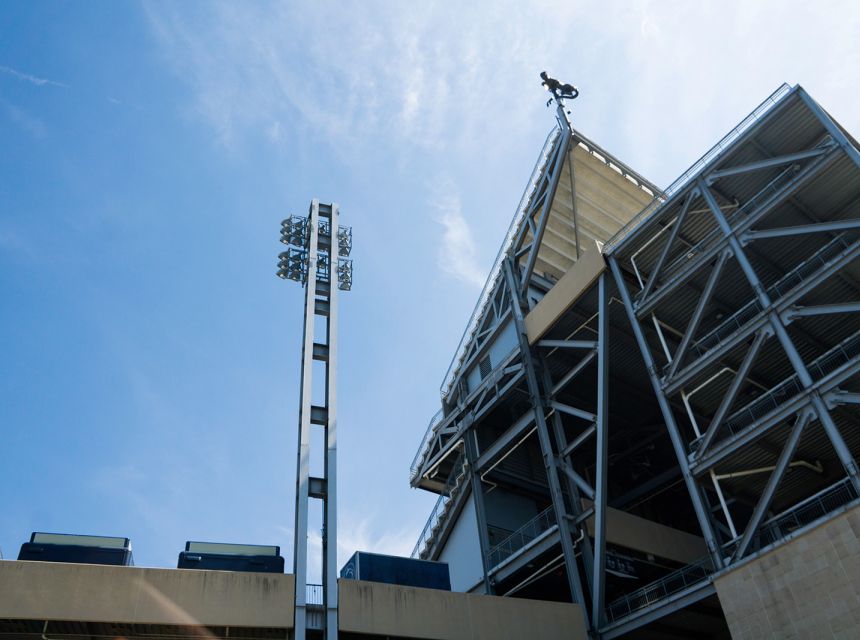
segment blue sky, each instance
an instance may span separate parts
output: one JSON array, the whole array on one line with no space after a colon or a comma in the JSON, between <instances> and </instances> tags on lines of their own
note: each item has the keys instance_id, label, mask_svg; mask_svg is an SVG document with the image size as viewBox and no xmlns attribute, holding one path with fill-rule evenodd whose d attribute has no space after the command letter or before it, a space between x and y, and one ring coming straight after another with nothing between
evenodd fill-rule
<instances>
[{"instance_id":1,"label":"blue sky","mask_svg":"<svg viewBox=\"0 0 860 640\"><path fill-rule=\"evenodd\" d=\"M355 289L342 299L339 430L340 556L358 549L409 554L435 497L408 488L407 469L429 418L438 406L438 387L553 118L537 79L542 69L581 88L573 114L576 127L658 184L666 185L783 81L801 84L856 136L859 132L860 9L852 2L711 2L413 3L25 2L5 2L0 13L0 380L0 548L11 559L32 530L129 536L138 566L173 566L185 539L280 544L290 564L302 289L274 277L279 221L289 213L304 213L311 198L340 202L343 222L354 226Z\"/></svg>"}]
</instances>

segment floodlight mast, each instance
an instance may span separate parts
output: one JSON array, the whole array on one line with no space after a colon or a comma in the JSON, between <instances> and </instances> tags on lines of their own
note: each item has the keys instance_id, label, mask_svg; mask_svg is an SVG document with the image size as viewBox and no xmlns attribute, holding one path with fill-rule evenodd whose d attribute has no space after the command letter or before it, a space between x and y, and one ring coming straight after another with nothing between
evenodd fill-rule
<instances>
[{"instance_id":1,"label":"floodlight mast","mask_svg":"<svg viewBox=\"0 0 860 640\"><path fill-rule=\"evenodd\" d=\"M294 547L295 603L295 640L305 640L307 629L322 630L325 640L336 640L338 636L336 455L337 451L336 428L337 424L336 399L338 290L350 291L352 284L352 260L348 259L352 246L352 229L339 226L339 208L337 204L325 204L313 199L307 217L292 216L281 222L281 242L289 247L279 255L277 277L301 282L305 290L299 424L297 454ZM307 578L308 558L308 507L310 498L323 500L322 543L322 603L309 603ZM310 476L311 430L313 424L323 428L326 446L323 477ZM324 363L324 406L312 405L314 360ZM324 323L325 332L315 332L317 320ZM325 335L325 342L316 342L314 336Z\"/></svg>"}]
</instances>

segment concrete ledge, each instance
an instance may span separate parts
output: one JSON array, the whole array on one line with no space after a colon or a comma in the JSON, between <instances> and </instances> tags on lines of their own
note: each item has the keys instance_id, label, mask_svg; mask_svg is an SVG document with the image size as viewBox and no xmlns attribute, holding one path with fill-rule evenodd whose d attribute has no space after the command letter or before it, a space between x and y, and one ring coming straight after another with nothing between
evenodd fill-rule
<instances>
[{"instance_id":1,"label":"concrete ledge","mask_svg":"<svg viewBox=\"0 0 860 640\"><path fill-rule=\"evenodd\" d=\"M686 564L697 562L707 555L707 547L703 538L608 506L606 514L606 538L610 543ZM587 521L588 533L594 535L594 517ZM586 510L592 506L591 501L583 500L583 505Z\"/></svg>"},{"instance_id":2,"label":"concrete ledge","mask_svg":"<svg viewBox=\"0 0 860 640\"><path fill-rule=\"evenodd\" d=\"M551 640L562 638L577 640L587 638L582 611L579 605L423 589L351 580L340 580L339 585L339 628L341 632L348 632L407 638L432 638L440 640L504 640L508 639Z\"/></svg>"},{"instance_id":3,"label":"concrete ledge","mask_svg":"<svg viewBox=\"0 0 860 640\"><path fill-rule=\"evenodd\" d=\"M21 561L0 561L0 618L28 620L71 620L115 623L287 628L293 628L294 576L286 574L251 573L195 570L161 569Z\"/></svg>"},{"instance_id":4,"label":"concrete ledge","mask_svg":"<svg viewBox=\"0 0 860 640\"><path fill-rule=\"evenodd\" d=\"M565 311L571 307L576 301L597 279L606 268L602 255L595 242L585 250L579 259L525 317L526 330L530 344L537 342Z\"/></svg>"}]
</instances>

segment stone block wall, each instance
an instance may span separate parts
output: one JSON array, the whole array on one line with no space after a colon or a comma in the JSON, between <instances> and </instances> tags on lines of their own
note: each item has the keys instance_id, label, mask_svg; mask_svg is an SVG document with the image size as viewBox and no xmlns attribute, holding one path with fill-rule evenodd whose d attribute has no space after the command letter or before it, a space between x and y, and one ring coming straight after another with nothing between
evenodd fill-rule
<instances>
[{"instance_id":1,"label":"stone block wall","mask_svg":"<svg viewBox=\"0 0 860 640\"><path fill-rule=\"evenodd\" d=\"M733 640L749 640L765 638L804 639L860 639L860 505L827 521L781 546L718 577L715 585Z\"/></svg>"}]
</instances>

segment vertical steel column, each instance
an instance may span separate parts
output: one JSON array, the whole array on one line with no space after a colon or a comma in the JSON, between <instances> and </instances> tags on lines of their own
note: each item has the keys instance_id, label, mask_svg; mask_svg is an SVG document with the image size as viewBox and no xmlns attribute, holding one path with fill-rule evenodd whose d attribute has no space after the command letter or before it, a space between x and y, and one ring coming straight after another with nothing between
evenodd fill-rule
<instances>
[{"instance_id":1,"label":"vertical steel column","mask_svg":"<svg viewBox=\"0 0 860 640\"><path fill-rule=\"evenodd\" d=\"M552 428L559 451L559 460L565 467L566 471L560 478L565 481L570 499L572 516L577 519L583 512L579 481L583 484L582 490L590 497L594 494L583 478L574 472L570 464L570 457L563 454L568 449L568 443L565 437L564 429L559 410L554 410L549 418L552 422ZM583 535L579 544L580 554L587 583L586 588L590 590L592 585L594 554L588 536ZM544 369L543 376L544 389L552 390L552 381L550 375ZM553 401L554 396L548 400Z\"/></svg>"},{"instance_id":2,"label":"vertical steel column","mask_svg":"<svg viewBox=\"0 0 860 640\"><path fill-rule=\"evenodd\" d=\"M514 259L508 255L503 262L504 273L511 295L511 306L516 327L526 380L534 411L538 436L540 443L552 501L556 517L570 591L574 602L585 604L584 594L576 561L575 552L569 521L558 473L558 469L545 417L544 397L536 374L524 321L523 311L514 268Z\"/></svg>"},{"instance_id":3,"label":"vertical steel column","mask_svg":"<svg viewBox=\"0 0 860 640\"><path fill-rule=\"evenodd\" d=\"M494 595L494 588L489 578L488 554L490 548L489 544L488 529L482 484L479 474L475 472L476 463L478 458L476 439L476 434L473 428L468 430L464 437L465 451L466 460L469 466L470 481L479 535L479 543L481 552L484 584L485 590L488 595Z\"/></svg>"},{"instance_id":4,"label":"vertical steel column","mask_svg":"<svg viewBox=\"0 0 860 640\"><path fill-rule=\"evenodd\" d=\"M703 503L702 496L689 468L686 450L670 405L661 387L657 367L651 354L641 326L637 320L630 295L615 256L610 253L607 258L621 296L630 324L644 360L654 392L661 410L683 477L712 560L716 569L722 568L724 564L722 555L710 517L709 511Z\"/></svg>"},{"instance_id":5,"label":"vertical steel column","mask_svg":"<svg viewBox=\"0 0 860 640\"><path fill-rule=\"evenodd\" d=\"M295 640L304 640L307 621L306 614L308 518L308 511L310 480L310 437L312 404L314 335L317 283L317 258L319 231L319 202L315 198L311 204L308 219L307 264L307 274L305 286L305 307L304 312L299 425L297 456L297 467L294 542L295 606Z\"/></svg>"},{"instance_id":6,"label":"vertical steel column","mask_svg":"<svg viewBox=\"0 0 860 640\"><path fill-rule=\"evenodd\" d=\"M789 335L779 315L773 307L771 299L746 255L739 240L726 219L714 197L702 179L699 179L699 187L720 229L727 238L741 268L754 291L762 308L767 310L769 322L789 359L804 389L812 387L813 381L801 357ZM860 493L860 476L856 462L847 446L818 391L812 391L811 396L811 403L856 491Z\"/></svg>"},{"instance_id":7,"label":"vertical steel column","mask_svg":"<svg viewBox=\"0 0 860 640\"><path fill-rule=\"evenodd\" d=\"M554 163L542 201L540 217L537 222L537 226L533 230L532 244L527 255L525 269L522 275L520 287L516 293L518 298L527 296L529 286L542 241L543 236L549 220L553 203L562 171L563 166L571 140L571 131L565 119L558 142L559 146L554 157Z\"/></svg>"},{"instance_id":8,"label":"vertical steel column","mask_svg":"<svg viewBox=\"0 0 860 640\"><path fill-rule=\"evenodd\" d=\"M592 588L592 627L599 630L605 622L604 602L605 590L606 520L607 496L609 424L608 415L608 302L606 294L606 272L600 275L598 283L599 305L598 317L597 402L596 455L595 487L594 558Z\"/></svg>"},{"instance_id":9,"label":"vertical steel column","mask_svg":"<svg viewBox=\"0 0 860 640\"><path fill-rule=\"evenodd\" d=\"M328 348L328 357L326 363L326 391L325 395L326 417L325 433L326 453L324 469L325 479L325 489L322 542L323 546L323 592L326 621L325 626L325 640L337 640L338 634L337 532L337 380L337 361L338 291L339 287L337 267L338 261L339 206L334 202L331 206L330 220L328 317L326 336Z\"/></svg>"}]
</instances>

